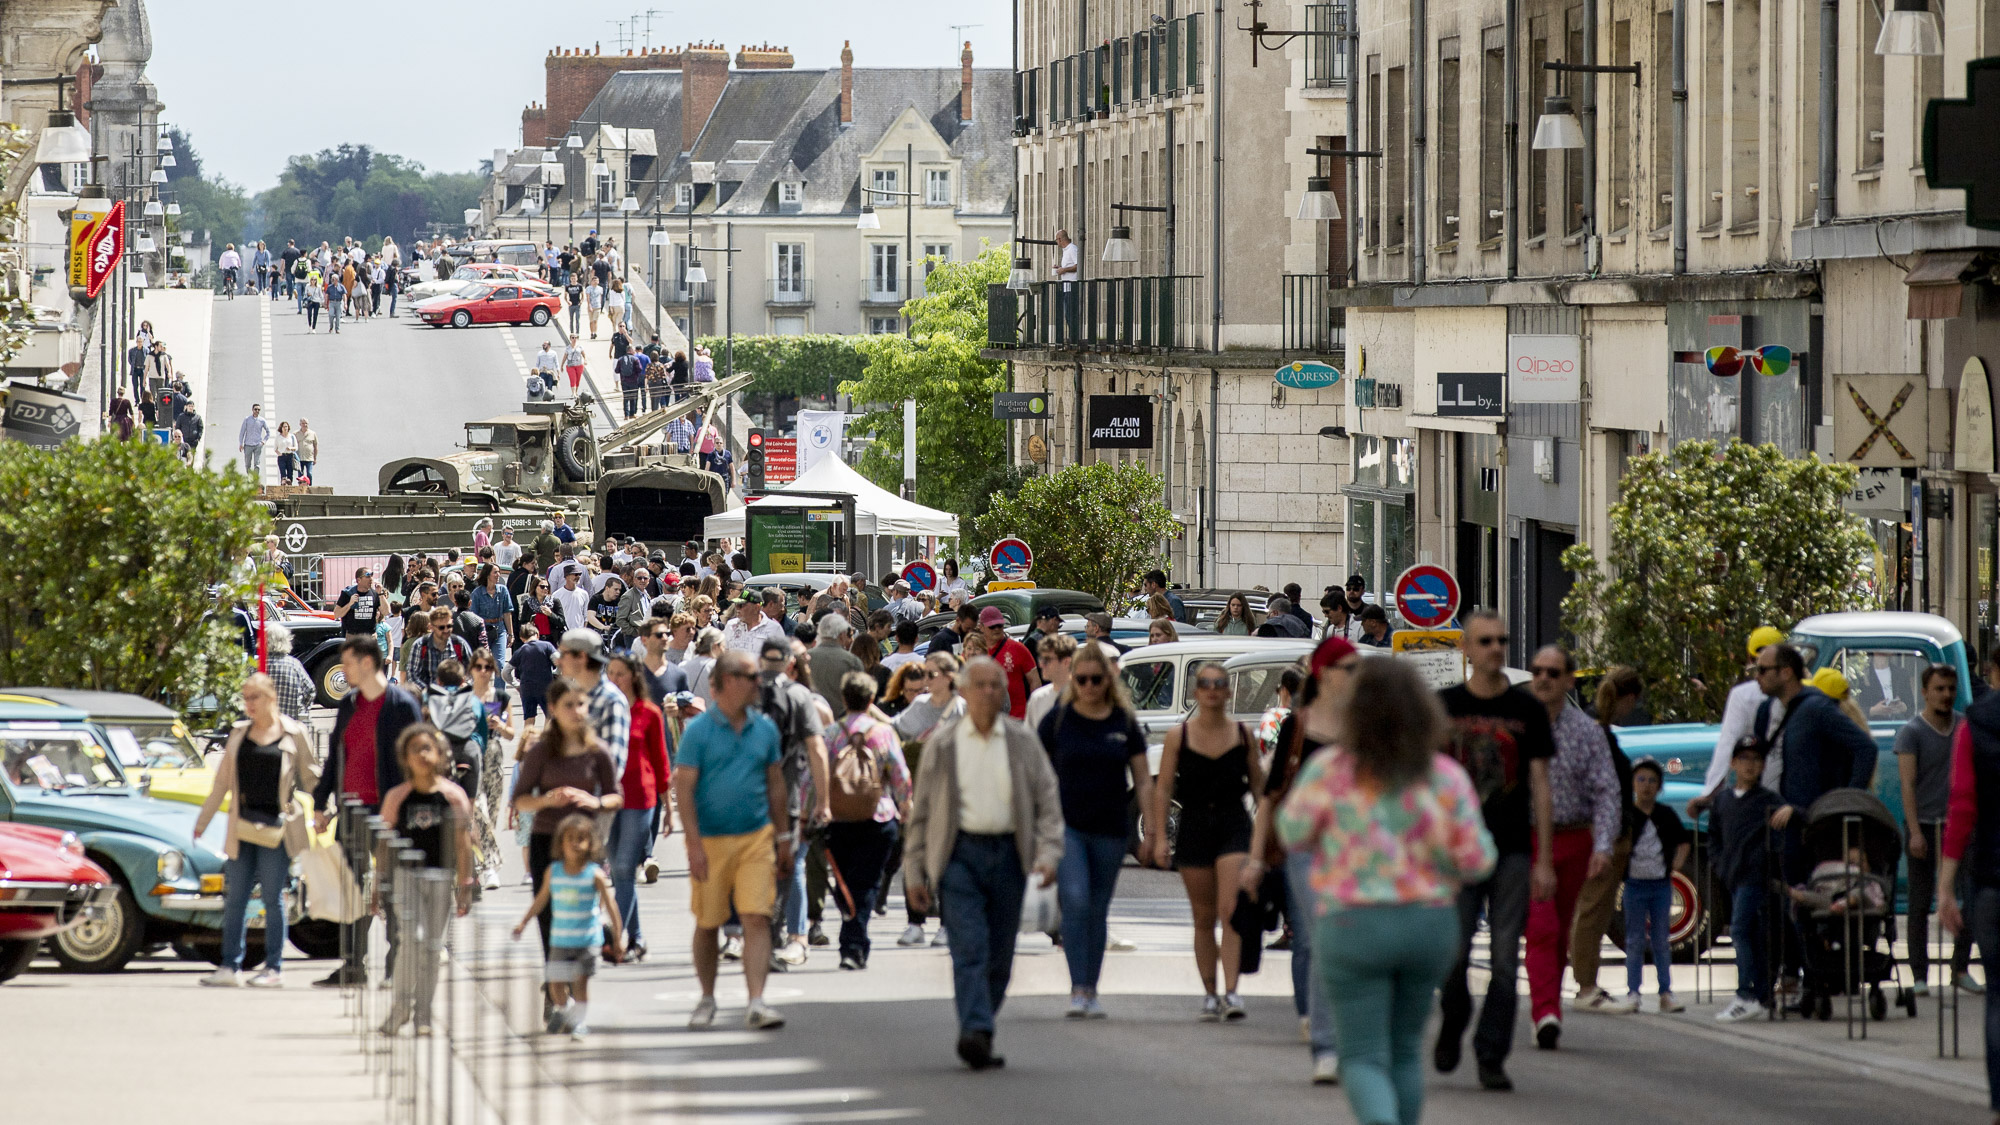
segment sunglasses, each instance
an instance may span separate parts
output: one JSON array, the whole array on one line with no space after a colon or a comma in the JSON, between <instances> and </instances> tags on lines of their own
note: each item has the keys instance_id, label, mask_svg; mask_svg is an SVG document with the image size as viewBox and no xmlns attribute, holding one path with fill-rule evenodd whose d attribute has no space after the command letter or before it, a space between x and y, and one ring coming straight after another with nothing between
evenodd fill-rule
<instances>
[{"instance_id":1,"label":"sunglasses","mask_svg":"<svg viewBox=\"0 0 2000 1125\"><path fill-rule=\"evenodd\" d=\"M1504 645L1507 640L1506 634L1501 635L1475 638L1472 643L1482 647L1497 646Z\"/></svg>"},{"instance_id":2,"label":"sunglasses","mask_svg":"<svg viewBox=\"0 0 2000 1125\"><path fill-rule=\"evenodd\" d=\"M1227 679L1217 679L1201 678L1196 681L1196 687L1200 690L1225 690L1229 685Z\"/></svg>"},{"instance_id":3,"label":"sunglasses","mask_svg":"<svg viewBox=\"0 0 2000 1125\"><path fill-rule=\"evenodd\" d=\"M1083 686L1095 686L1105 683L1107 678L1101 674L1081 674L1072 676L1072 681Z\"/></svg>"},{"instance_id":4,"label":"sunglasses","mask_svg":"<svg viewBox=\"0 0 2000 1125\"><path fill-rule=\"evenodd\" d=\"M1535 678L1559 679L1566 674L1563 669L1545 666L1530 667L1530 671Z\"/></svg>"}]
</instances>

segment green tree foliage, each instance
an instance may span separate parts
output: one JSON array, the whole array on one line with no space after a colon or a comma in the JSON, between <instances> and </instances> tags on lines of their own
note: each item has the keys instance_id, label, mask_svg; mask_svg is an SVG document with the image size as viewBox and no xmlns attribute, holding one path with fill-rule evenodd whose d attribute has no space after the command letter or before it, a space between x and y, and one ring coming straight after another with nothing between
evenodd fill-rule
<instances>
[{"instance_id":1,"label":"green tree foliage","mask_svg":"<svg viewBox=\"0 0 2000 1125\"><path fill-rule=\"evenodd\" d=\"M926 295L907 301L902 310L912 323L913 336L868 336L860 341L868 363L858 379L842 383L840 390L869 411L853 428L876 436L862 456L860 471L885 488L897 489L902 478L904 400L917 400L917 502L969 518L982 511L994 490L1007 484L1004 422L991 417L993 395L1006 389L1005 365L979 356L986 337L987 285L1007 280L1009 261L1004 247L990 248L972 261L937 264L926 280Z\"/></svg>"},{"instance_id":2,"label":"green tree foliage","mask_svg":"<svg viewBox=\"0 0 2000 1125\"><path fill-rule=\"evenodd\" d=\"M182 214L168 219L169 229L176 231L206 232L218 253L224 244L242 240L250 234L250 201L241 185L205 175L201 156L187 135L176 127L169 131L169 146L176 160L175 167L165 169L173 201L181 204Z\"/></svg>"},{"instance_id":3,"label":"green tree foliage","mask_svg":"<svg viewBox=\"0 0 2000 1125\"><path fill-rule=\"evenodd\" d=\"M1602 561L1586 543L1565 551L1562 562L1577 578L1564 604L1564 626L1576 636L1581 662L1589 667L1631 664L1643 675L1655 717L1662 720L1714 721L1745 662L1745 638L1760 624L1787 629L1810 614L1874 607L1878 599L1869 585L1873 544L1861 522L1840 508L1856 477L1853 467L1806 457L1792 459L1770 444L1689 442L1633 460L1620 484L1621 498L1609 508L1611 547Z\"/></svg>"},{"instance_id":4,"label":"green tree foliage","mask_svg":"<svg viewBox=\"0 0 2000 1125\"><path fill-rule=\"evenodd\" d=\"M28 343L37 322L25 291L15 292L0 289L0 363L10 359ZM8 177L37 141L13 124L0 123L0 180ZM19 231L25 228L23 211L18 199L0 203L0 231ZM0 236L0 247L16 247L20 245L13 237Z\"/></svg>"},{"instance_id":5,"label":"green tree foliage","mask_svg":"<svg viewBox=\"0 0 2000 1125\"><path fill-rule=\"evenodd\" d=\"M1066 467L1052 474L1027 478L1013 496L994 496L990 510L973 521L968 538L980 550L1011 534L1025 539L1035 551L1033 578L1040 586L1080 590L1101 596L1107 605L1116 605L1138 588L1143 572L1164 565L1159 545L1178 529L1170 511L1160 500L1164 479L1136 464L1113 465L1101 462Z\"/></svg>"},{"instance_id":6,"label":"green tree foliage","mask_svg":"<svg viewBox=\"0 0 2000 1125\"><path fill-rule=\"evenodd\" d=\"M734 365L737 372L755 372L756 379L744 393L803 396L831 396L841 384L860 379L868 359L861 346L866 337L825 334L777 336L738 336L734 338ZM721 337L703 337L697 343L710 349L715 361L717 378L722 378L728 341Z\"/></svg>"},{"instance_id":7,"label":"green tree foliage","mask_svg":"<svg viewBox=\"0 0 2000 1125\"><path fill-rule=\"evenodd\" d=\"M235 596L249 591L232 583L232 570L270 526L269 516L256 503L256 484L231 466L221 473L184 466L165 445L105 439L42 450L18 442L0 442L0 541L10 545L0 556L0 682L126 692L153 698L188 699L210 692L226 698L247 671L239 636L227 613L217 614L216 586Z\"/></svg>"},{"instance_id":8,"label":"green tree foliage","mask_svg":"<svg viewBox=\"0 0 2000 1125\"><path fill-rule=\"evenodd\" d=\"M479 172L427 173L421 164L392 155L377 153L367 145L344 145L313 154L290 157L277 185L255 196L256 236L281 246L286 239L295 239L302 248L325 241L338 246L344 237L354 237L375 248L386 234L406 243L429 223L460 224L464 210L476 206L485 179Z\"/></svg>"}]
</instances>

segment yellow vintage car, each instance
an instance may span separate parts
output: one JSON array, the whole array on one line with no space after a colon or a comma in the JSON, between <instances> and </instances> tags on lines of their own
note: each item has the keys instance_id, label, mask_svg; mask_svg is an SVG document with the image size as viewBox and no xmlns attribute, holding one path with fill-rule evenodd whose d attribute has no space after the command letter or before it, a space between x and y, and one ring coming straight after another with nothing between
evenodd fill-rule
<instances>
[{"instance_id":1,"label":"yellow vintage car","mask_svg":"<svg viewBox=\"0 0 2000 1125\"><path fill-rule=\"evenodd\" d=\"M128 693L38 687L30 688L0 688L0 702L51 704L83 712L103 731L122 770L150 797L201 806L213 788L223 742L218 738L197 738L178 713L156 702ZM288 931L291 942L310 957L338 956L338 930L332 923L303 917L291 922ZM311 814L310 797L301 792L296 799L303 813ZM331 827L319 835L320 843L333 843ZM261 900L252 899L252 910L261 913Z\"/></svg>"}]
</instances>

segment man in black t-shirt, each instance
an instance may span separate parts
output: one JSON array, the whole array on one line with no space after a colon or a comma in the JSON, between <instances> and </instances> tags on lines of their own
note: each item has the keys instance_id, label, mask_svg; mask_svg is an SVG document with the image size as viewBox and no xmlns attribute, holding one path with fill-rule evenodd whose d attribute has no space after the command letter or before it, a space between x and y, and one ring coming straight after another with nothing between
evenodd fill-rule
<instances>
[{"instance_id":1,"label":"man in black t-shirt","mask_svg":"<svg viewBox=\"0 0 2000 1125\"><path fill-rule=\"evenodd\" d=\"M1471 1020L1472 1000L1466 979L1473 936L1482 910L1489 923L1491 977L1473 1041L1480 1082L1488 1090L1513 1089L1503 1066L1511 1048L1517 1005L1518 965L1530 898L1547 899L1555 890L1548 762L1555 752L1546 708L1527 692L1512 686L1504 673L1507 635L1505 620L1491 610L1474 610L1464 615L1464 639L1473 673L1466 683L1445 688L1439 694L1454 726L1448 751L1465 767L1481 800L1485 821L1499 851L1497 867L1485 882L1465 886L1459 894L1461 925L1459 956L1441 991L1442 1021L1433 1059L1438 1071L1448 1073L1458 1066L1464 1032Z\"/></svg>"},{"instance_id":2,"label":"man in black t-shirt","mask_svg":"<svg viewBox=\"0 0 2000 1125\"><path fill-rule=\"evenodd\" d=\"M386 609L382 590L374 585L372 569L364 566L356 570L356 582L343 590L334 608L334 612L340 621L343 634L350 636L361 635L373 637L380 616Z\"/></svg>"}]
</instances>

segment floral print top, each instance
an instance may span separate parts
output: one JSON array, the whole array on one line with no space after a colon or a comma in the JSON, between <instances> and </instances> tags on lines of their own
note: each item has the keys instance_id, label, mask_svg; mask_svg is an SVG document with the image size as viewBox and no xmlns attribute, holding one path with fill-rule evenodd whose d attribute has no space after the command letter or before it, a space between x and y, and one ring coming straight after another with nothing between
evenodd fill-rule
<instances>
[{"instance_id":1,"label":"floral print top","mask_svg":"<svg viewBox=\"0 0 2000 1125\"><path fill-rule=\"evenodd\" d=\"M1354 756L1336 748L1327 748L1311 757L1275 819L1279 839L1288 850L1311 850L1311 882L1325 909L1372 905L1452 903L1461 884L1483 880L1496 864L1497 851L1470 780L1463 767L1447 756L1437 756L1428 778L1372 799L1356 782Z\"/></svg>"}]
</instances>

